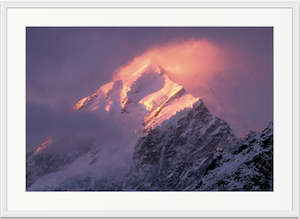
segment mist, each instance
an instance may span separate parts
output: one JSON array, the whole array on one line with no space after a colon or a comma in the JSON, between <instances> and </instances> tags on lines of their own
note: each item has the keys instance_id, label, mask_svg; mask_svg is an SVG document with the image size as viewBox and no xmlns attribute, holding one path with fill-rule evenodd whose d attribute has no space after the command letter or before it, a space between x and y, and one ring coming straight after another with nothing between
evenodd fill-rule
<instances>
[{"instance_id":1,"label":"mist","mask_svg":"<svg viewBox=\"0 0 300 219\"><path fill-rule=\"evenodd\" d=\"M107 177L116 177L132 164L132 156L136 137L118 125L116 121L109 117L101 117L101 115L90 112L80 112L60 111L52 109L47 106L31 103L27 103L27 121L26 131L31 134L27 136L27 151L35 151L40 144L47 139L51 139L51 143L44 149L38 153L53 157L66 157L66 159L72 159L82 155L84 157L78 160L85 159L84 163L74 159L74 163L68 164L62 167L58 172L61 176L61 179L55 178L59 181L69 177L77 177L81 174L91 174L100 178ZM41 183L48 183L51 179L51 173L41 178L37 184ZM75 167L77 168L69 172L69 169Z\"/></svg>"},{"instance_id":2,"label":"mist","mask_svg":"<svg viewBox=\"0 0 300 219\"><path fill-rule=\"evenodd\" d=\"M223 119L229 123L237 136L244 136L251 126L254 130L258 130L266 126L272 119L272 104L273 100L271 88L266 93L264 87L272 87L272 77L268 74L263 74L259 71L253 71L254 66L249 65L249 58L245 52L241 51L238 47L222 44L206 39L187 39L185 40L171 42L154 46L142 54L135 57L125 65L115 70L114 80L123 79L128 77L140 68L147 63L154 63L165 69L170 79L179 84L183 85L187 92L191 93L194 97L200 97L205 103L212 114ZM272 66L266 66L266 71L271 73ZM267 96L264 103L261 102L260 96ZM256 64L261 66L261 61L258 59ZM261 117L261 121L256 119ZM251 120L249 117L256 118ZM247 104L250 101L252 105Z\"/></svg>"}]
</instances>

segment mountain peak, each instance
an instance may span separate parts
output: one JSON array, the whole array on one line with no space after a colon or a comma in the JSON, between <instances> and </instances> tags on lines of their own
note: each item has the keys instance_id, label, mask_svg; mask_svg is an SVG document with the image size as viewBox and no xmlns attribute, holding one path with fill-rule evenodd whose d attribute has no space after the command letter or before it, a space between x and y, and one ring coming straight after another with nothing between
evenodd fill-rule
<instances>
[{"instance_id":1,"label":"mountain peak","mask_svg":"<svg viewBox=\"0 0 300 219\"><path fill-rule=\"evenodd\" d=\"M159 65L155 63L151 62L147 62L142 65L142 67L136 72L139 73L151 72L154 73L161 74L165 73L165 70Z\"/></svg>"},{"instance_id":2,"label":"mountain peak","mask_svg":"<svg viewBox=\"0 0 300 219\"><path fill-rule=\"evenodd\" d=\"M130 120L143 124L145 129L149 129L169 119L178 112L188 108L192 108L194 103L195 103L200 99L194 97L186 92L182 85L176 83L170 80L164 69L160 66L151 62L147 62L133 70L129 71L121 71L116 75L112 81L102 86L95 92L93 94L82 99L75 104L73 108L75 110L99 111L99 112L112 114L118 118L130 118Z\"/></svg>"}]
</instances>

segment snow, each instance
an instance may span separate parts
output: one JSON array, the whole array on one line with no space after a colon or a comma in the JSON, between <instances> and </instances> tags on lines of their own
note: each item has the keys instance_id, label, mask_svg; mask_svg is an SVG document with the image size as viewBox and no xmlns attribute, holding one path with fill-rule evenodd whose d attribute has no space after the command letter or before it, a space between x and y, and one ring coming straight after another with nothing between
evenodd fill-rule
<instances>
[{"instance_id":1,"label":"snow","mask_svg":"<svg viewBox=\"0 0 300 219\"><path fill-rule=\"evenodd\" d=\"M145 129L153 128L160 125L165 121L169 119L177 113L187 108L191 109L193 106L199 99L187 94L182 86L170 80L163 70L157 65L150 63L146 63L141 68L131 74L130 76L126 75L126 77L121 75L116 76L114 80L100 87L95 93L80 100L74 106L74 110L81 110L105 112L109 113L115 116L115 118L121 118L125 123L144 124ZM121 113L126 113L126 116L120 116Z\"/></svg>"}]
</instances>

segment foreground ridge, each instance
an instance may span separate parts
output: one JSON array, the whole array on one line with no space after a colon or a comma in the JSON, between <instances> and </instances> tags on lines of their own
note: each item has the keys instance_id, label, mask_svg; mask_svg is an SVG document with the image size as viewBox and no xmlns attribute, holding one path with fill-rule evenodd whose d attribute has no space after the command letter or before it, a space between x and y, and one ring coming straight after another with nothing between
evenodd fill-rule
<instances>
[{"instance_id":1,"label":"foreground ridge","mask_svg":"<svg viewBox=\"0 0 300 219\"><path fill-rule=\"evenodd\" d=\"M252 132L244 138L239 140L235 139L229 128L222 120L216 119L211 122L205 133L192 139L185 139L186 129L184 128L188 124L186 118L167 132L162 130L156 129L152 131L145 137L139 140L134 156L136 167L125 190L156 191L253 191L273 191L273 127L271 122L262 132ZM194 113L192 118L198 117ZM216 128L223 131L216 132Z\"/></svg>"}]
</instances>

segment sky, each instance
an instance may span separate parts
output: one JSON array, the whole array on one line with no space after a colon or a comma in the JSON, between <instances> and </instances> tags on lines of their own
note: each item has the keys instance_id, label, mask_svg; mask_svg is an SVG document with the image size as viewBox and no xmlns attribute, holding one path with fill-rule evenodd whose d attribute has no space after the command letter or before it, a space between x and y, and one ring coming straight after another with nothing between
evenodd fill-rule
<instances>
[{"instance_id":1,"label":"sky","mask_svg":"<svg viewBox=\"0 0 300 219\"><path fill-rule=\"evenodd\" d=\"M147 56L155 48L164 48L165 54L174 53L179 55L172 56L164 55L170 59L175 58L168 64L182 61L183 75L173 79L183 84L186 90L196 97L203 98L212 114L221 118L228 122L237 136L243 136L249 130L262 130L273 118L273 29L269 27L178 27L174 28L112 27L27 27L26 34L26 81L27 121L27 144L32 146L37 144L49 133L73 134L94 133L103 137L118 132L118 124L113 124L108 120L92 114L82 113L75 117L72 107L78 100L92 93L102 85L112 80L118 69L123 66L127 66L134 58ZM192 53L184 53L185 49L189 49L189 42L198 42ZM204 80L205 75L211 75L210 80ZM174 50L168 50L168 45L173 45ZM201 56L193 55L202 50Z\"/></svg>"}]
</instances>

